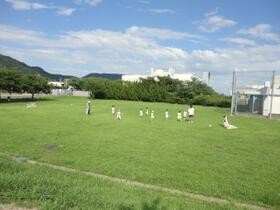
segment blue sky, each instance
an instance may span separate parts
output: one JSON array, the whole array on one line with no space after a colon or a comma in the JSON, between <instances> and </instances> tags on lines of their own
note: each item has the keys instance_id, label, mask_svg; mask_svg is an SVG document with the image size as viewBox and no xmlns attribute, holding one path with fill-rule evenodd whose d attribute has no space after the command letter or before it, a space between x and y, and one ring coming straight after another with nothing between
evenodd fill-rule
<instances>
[{"instance_id":1,"label":"blue sky","mask_svg":"<svg viewBox=\"0 0 280 210\"><path fill-rule=\"evenodd\" d=\"M185 73L190 72L200 77L203 71L208 71L212 73L211 85L220 92L229 93L230 88L231 74L234 69L245 70L277 70L280 66L280 0L207 0L75 0L60 0L54 1L32 0L0 0L0 53L11 56L32 65L40 66L50 72L82 76L92 72L109 72L131 74L148 74L151 67L173 67L177 73Z\"/></svg>"}]
</instances>

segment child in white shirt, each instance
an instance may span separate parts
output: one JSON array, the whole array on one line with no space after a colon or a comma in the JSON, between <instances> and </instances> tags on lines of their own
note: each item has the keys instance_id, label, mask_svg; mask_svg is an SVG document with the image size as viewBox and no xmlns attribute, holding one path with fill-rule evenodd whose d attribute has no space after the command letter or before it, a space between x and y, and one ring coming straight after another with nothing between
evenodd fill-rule
<instances>
[{"instance_id":1,"label":"child in white shirt","mask_svg":"<svg viewBox=\"0 0 280 210\"><path fill-rule=\"evenodd\" d=\"M151 114L151 120L154 120L155 118L154 111L152 109Z\"/></svg>"},{"instance_id":2,"label":"child in white shirt","mask_svg":"<svg viewBox=\"0 0 280 210\"><path fill-rule=\"evenodd\" d=\"M115 108L113 104L112 107L112 115L115 115Z\"/></svg>"},{"instance_id":3,"label":"child in white shirt","mask_svg":"<svg viewBox=\"0 0 280 210\"><path fill-rule=\"evenodd\" d=\"M117 119L120 120L122 119L121 114L120 108L119 110L118 108L117 115Z\"/></svg>"},{"instance_id":4,"label":"child in white shirt","mask_svg":"<svg viewBox=\"0 0 280 210\"><path fill-rule=\"evenodd\" d=\"M191 104L187 111L188 112L189 122L192 123L193 123L194 113L195 115L195 110Z\"/></svg>"},{"instance_id":5,"label":"child in white shirt","mask_svg":"<svg viewBox=\"0 0 280 210\"><path fill-rule=\"evenodd\" d=\"M140 109L139 114L140 118L143 118L143 111L144 110Z\"/></svg>"},{"instance_id":6,"label":"child in white shirt","mask_svg":"<svg viewBox=\"0 0 280 210\"><path fill-rule=\"evenodd\" d=\"M182 121L182 115L181 111L178 111L177 116L177 121Z\"/></svg>"},{"instance_id":7,"label":"child in white shirt","mask_svg":"<svg viewBox=\"0 0 280 210\"><path fill-rule=\"evenodd\" d=\"M168 120L169 118L169 112L167 108L165 111L165 120Z\"/></svg>"},{"instance_id":8,"label":"child in white shirt","mask_svg":"<svg viewBox=\"0 0 280 210\"><path fill-rule=\"evenodd\" d=\"M184 110L183 115L184 120L186 121L187 119L187 114L188 116L187 111L188 110Z\"/></svg>"}]
</instances>

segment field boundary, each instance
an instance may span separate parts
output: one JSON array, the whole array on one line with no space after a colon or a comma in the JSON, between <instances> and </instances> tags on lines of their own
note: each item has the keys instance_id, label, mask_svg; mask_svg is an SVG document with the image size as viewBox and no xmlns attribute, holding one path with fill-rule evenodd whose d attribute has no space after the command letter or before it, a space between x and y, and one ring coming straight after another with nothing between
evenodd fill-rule
<instances>
[{"instance_id":1,"label":"field boundary","mask_svg":"<svg viewBox=\"0 0 280 210\"><path fill-rule=\"evenodd\" d=\"M159 186L130 180L111 176L106 175L98 173L90 172L72 168L42 162L29 159L30 158L22 157L11 156L0 152L0 155L8 157L13 160L18 162L22 162L34 165L38 165L43 166L57 170L67 172L76 173L101 179L106 180L128 186L131 186L155 191L168 193L170 194L182 196L193 199L210 203L215 203L223 205L229 204L233 204L239 208L245 208L255 210L272 210L273 208L264 207L245 203L236 202L225 199L208 196L205 195L188 192L178 190Z\"/></svg>"}]
</instances>

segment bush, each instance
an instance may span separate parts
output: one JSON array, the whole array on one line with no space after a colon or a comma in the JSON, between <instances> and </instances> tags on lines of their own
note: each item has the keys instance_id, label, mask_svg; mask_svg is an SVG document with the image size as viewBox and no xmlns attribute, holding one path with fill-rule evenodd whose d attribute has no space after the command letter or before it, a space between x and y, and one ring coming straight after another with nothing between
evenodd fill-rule
<instances>
[{"instance_id":1,"label":"bush","mask_svg":"<svg viewBox=\"0 0 280 210\"><path fill-rule=\"evenodd\" d=\"M231 103L231 98L226 96L219 95L209 96L201 95L199 96L195 96L193 100L191 102L194 104L198 105L211 106L226 107L230 107Z\"/></svg>"}]
</instances>

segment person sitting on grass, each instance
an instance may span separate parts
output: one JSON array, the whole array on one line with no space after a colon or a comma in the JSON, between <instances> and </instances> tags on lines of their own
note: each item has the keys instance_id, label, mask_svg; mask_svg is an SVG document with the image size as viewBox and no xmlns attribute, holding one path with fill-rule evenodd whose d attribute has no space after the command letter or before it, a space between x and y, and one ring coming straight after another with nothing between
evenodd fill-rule
<instances>
[{"instance_id":1,"label":"person sitting on grass","mask_svg":"<svg viewBox=\"0 0 280 210\"><path fill-rule=\"evenodd\" d=\"M193 123L193 121L195 110L191 104L187 111L188 112L189 122L189 123Z\"/></svg>"},{"instance_id":2,"label":"person sitting on grass","mask_svg":"<svg viewBox=\"0 0 280 210\"><path fill-rule=\"evenodd\" d=\"M178 111L177 114L177 121L179 121L177 122L182 121L182 115L181 111Z\"/></svg>"},{"instance_id":3,"label":"person sitting on grass","mask_svg":"<svg viewBox=\"0 0 280 210\"><path fill-rule=\"evenodd\" d=\"M155 118L154 111L152 109L151 114L151 120L152 122Z\"/></svg>"},{"instance_id":4,"label":"person sitting on grass","mask_svg":"<svg viewBox=\"0 0 280 210\"><path fill-rule=\"evenodd\" d=\"M90 115L91 111L91 104L90 100L89 100L86 105L86 115Z\"/></svg>"},{"instance_id":5,"label":"person sitting on grass","mask_svg":"<svg viewBox=\"0 0 280 210\"><path fill-rule=\"evenodd\" d=\"M169 112L167 108L165 111L165 120L168 120L169 118Z\"/></svg>"},{"instance_id":6,"label":"person sitting on grass","mask_svg":"<svg viewBox=\"0 0 280 210\"><path fill-rule=\"evenodd\" d=\"M224 115L224 117L223 124L224 128L229 129L236 129L237 127L233 125L229 124L227 116L228 115Z\"/></svg>"},{"instance_id":7,"label":"person sitting on grass","mask_svg":"<svg viewBox=\"0 0 280 210\"><path fill-rule=\"evenodd\" d=\"M117 116L116 116L118 120L121 120L122 119L121 115L121 111L122 110L118 109L117 114Z\"/></svg>"},{"instance_id":8,"label":"person sitting on grass","mask_svg":"<svg viewBox=\"0 0 280 210\"><path fill-rule=\"evenodd\" d=\"M141 108L139 111L139 115L142 120L143 117L143 110Z\"/></svg>"},{"instance_id":9,"label":"person sitting on grass","mask_svg":"<svg viewBox=\"0 0 280 210\"><path fill-rule=\"evenodd\" d=\"M115 115L115 110L116 112L115 108L114 104L113 106L112 104L112 115Z\"/></svg>"}]
</instances>

